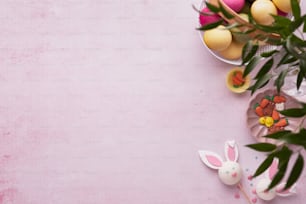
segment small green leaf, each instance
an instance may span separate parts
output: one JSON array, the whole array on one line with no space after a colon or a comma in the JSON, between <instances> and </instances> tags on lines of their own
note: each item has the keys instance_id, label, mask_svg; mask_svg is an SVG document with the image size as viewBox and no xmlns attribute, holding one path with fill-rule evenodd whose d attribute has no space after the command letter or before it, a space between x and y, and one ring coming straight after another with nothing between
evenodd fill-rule
<instances>
[{"instance_id":1,"label":"small green leaf","mask_svg":"<svg viewBox=\"0 0 306 204\"><path fill-rule=\"evenodd\" d=\"M304 160L302 155L300 154L299 154L297 159L296 160L296 161L292 169L284 189L285 190L289 188L297 181L301 174L304 167Z\"/></svg>"},{"instance_id":2,"label":"small green leaf","mask_svg":"<svg viewBox=\"0 0 306 204\"><path fill-rule=\"evenodd\" d=\"M292 117L296 118L298 117L302 117L306 115L306 110L303 108L294 108L290 109L287 109L279 112L283 115L288 117Z\"/></svg>"},{"instance_id":3,"label":"small green leaf","mask_svg":"<svg viewBox=\"0 0 306 204\"><path fill-rule=\"evenodd\" d=\"M252 57L253 58L257 51L259 47L258 44L256 44L254 45L252 41L250 41L243 47L242 64L246 64L244 63L251 61Z\"/></svg>"},{"instance_id":4,"label":"small green leaf","mask_svg":"<svg viewBox=\"0 0 306 204\"><path fill-rule=\"evenodd\" d=\"M295 20L297 21L292 21L289 26L290 27L288 27L290 32L293 32L302 25L303 21L303 19L302 18L298 18L298 19Z\"/></svg>"},{"instance_id":5,"label":"small green leaf","mask_svg":"<svg viewBox=\"0 0 306 204\"><path fill-rule=\"evenodd\" d=\"M223 20L219 20L219 21L209 24L205 25L201 27L200 27L196 29L202 31L209 30L215 28L223 23Z\"/></svg>"},{"instance_id":6,"label":"small green leaf","mask_svg":"<svg viewBox=\"0 0 306 204\"><path fill-rule=\"evenodd\" d=\"M267 58L270 57L276 53L280 52L277 50L274 50L270 51L261 53L261 57Z\"/></svg>"},{"instance_id":7,"label":"small green leaf","mask_svg":"<svg viewBox=\"0 0 306 204\"><path fill-rule=\"evenodd\" d=\"M286 76L288 72L288 70L283 70L278 76L274 83L274 84L277 88L277 92L280 93L280 90L283 85L284 85L284 81Z\"/></svg>"},{"instance_id":8,"label":"small green leaf","mask_svg":"<svg viewBox=\"0 0 306 204\"><path fill-rule=\"evenodd\" d=\"M278 131L274 133L266 135L263 137L274 139L280 139L286 135L292 132L288 130L284 130L282 131Z\"/></svg>"},{"instance_id":9,"label":"small green leaf","mask_svg":"<svg viewBox=\"0 0 306 204\"><path fill-rule=\"evenodd\" d=\"M271 78L271 75L269 74L267 74L257 80L253 86L249 89L247 90L251 90L251 94L252 94L257 90L263 87L268 83Z\"/></svg>"},{"instance_id":10,"label":"small green leaf","mask_svg":"<svg viewBox=\"0 0 306 204\"><path fill-rule=\"evenodd\" d=\"M291 0L292 14L293 12L294 19L298 19L301 18L301 12L299 4L300 3L296 0Z\"/></svg>"},{"instance_id":11,"label":"small green leaf","mask_svg":"<svg viewBox=\"0 0 306 204\"><path fill-rule=\"evenodd\" d=\"M254 177L256 177L264 172L269 168L273 161L273 157L269 155L260 165L257 169L253 176Z\"/></svg>"},{"instance_id":12,"label":"small green leaf","mask_svg":"<svg viewBox=\"0 0 306 204\"><path fill-rule=\"evenodd\" d=\"M206 1L205 2L205 3L208 9L213 12L216 13L220 12L220 9L212 4Z\"/></svg>"},{"instance_id":13,"label":"small green leaf","mask_svg":"<svg viewBox=\"0 0 306 204\"><path fill-rule=\"evenodd\" d=\"M285 175L286 170L287 168L287 164L284 164L278 171L273 178L268 188L268 190L272 189L273 188L277 185L278 185Z\"/></svg>"},{"instance_id":14,"label":"small green leaf","mask_svg":"<svg viewBox=\"0 0 306 204\"><path fill-rule=\"evenodd\" d=\"M306 33L306 16L304 16L304 23L303 32Z\"/></svg>"},{"instance_id":15,"label":"small green leaf","mask_svg":"<svg viewBox=\"0 0 306 204\"><path fill-rule=\"evenodd\" d=\"M254 56L246 66L244 70L243 77L246 77L250 72L251 74L251 72L256 66L259 62L261 58L259 56L255 56L255 58Z\"/></svg>"},{"instance_id":16,"label":"small green leaf","mask_svg":"<svg viewBox=\"0 0 306 204\"><path fill-rule=\"evenodd\" d=\"M300 87L304 78L304 75L302 71L300 70L297 76L297 79L296 82L297 80L296 87L298 91Z\"/></svg>"},{"instance_id":17,"label":"small green leaf","mask_svg":"<svg viewBox=\"0 0 306 204\"><path fill-rule=\"evenodd\" d=\"M248 147L257 151L264 152L269 152L274 151L277 147L276 145L269 143L255 143L257 144L253 144L245 145Z\"/></svg>"},{"instance_id":18,"label":"small green leaf","mask_svg":"<svg viewBox=\"0 0 306 204\"><path fill-rule=\"evenodd\" d=\"M288 59L284 60L283 64L288 64L296 62L297 60L299 60L294 57L289 57Z\"/></svg>"},{"instance_id":19,"label":"small green leaf","mask_svg":"<svg viewBox=\"0 0 306 204\"><path fill-rule=\"evenodd\" d=\"M219 1L219 8L221 12L227 19L231 19L235 17L227 12L229 11L226 11L226 10L220 3Z\"/></svg>"},{"instance_id":20,"label":"small green leaf","mask_svg":"<svg viewBox=\"0 0 306 204\"><path fill-rule=\"evenodd\" d=\"M263 76L268 73L271 69L273 65L274 61L273 58L270 58L260 69L255 77L255 79L257 79Z\"/></svg>"}]
</instances>

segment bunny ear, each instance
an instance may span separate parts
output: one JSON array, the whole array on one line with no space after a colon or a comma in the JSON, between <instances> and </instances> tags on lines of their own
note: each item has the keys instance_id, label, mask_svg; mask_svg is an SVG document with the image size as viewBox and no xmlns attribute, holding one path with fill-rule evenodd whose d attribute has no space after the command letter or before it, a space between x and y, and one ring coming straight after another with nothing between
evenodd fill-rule
<instances>
[{"instance_id":1,"label":"bunny ear","mask_svg":"<svg viewBox=\"0 0 306 204\"><path fill-rule=\"evenodd\" d=\"M278 170L278 159L276 158L274 158L272 163L268 169L268 171L266 171L266 175L268 179L269 178L271 181L277 172Z\"/></svg>"},{"instance_id":2,"label":"bunny ear","mask_svg":"<svg viewBox=\"0 0 306 204\"><path fill-rule=\"evenodd\" d=\"M237 162L238 160L239 153L238 152L238 148L236 143L233 139L232 141L227 141L225 144L225 156L227 161L232 161Z\"/></svg>"},{"instance_id":3,"label":"bunny ear","mask_svg":"<svg viewBox=\"0 0 306 204\"><path fill-rule=\"evenodd\" d=\"M221 157L215 153L214 152L206 151L202 150L204 151L199 151L199 154L201 159L204 163L205 164L209 167L213 169L217 169L221 168L223 162Z\"/></svg>"},{"instance_id":4,"label":"bunny ear","mask_svg":"<svg viewBox=\"0 0 306 204\"><path fill-rule=\"evenodd\" d=\"M287 183L283 182L276 187L276 191L277 195L284 197L290 196L297 193L296 188L296 184L295 184L288 189L287 190L283 190L286 184Z\"/></svg>"}]
</instances>

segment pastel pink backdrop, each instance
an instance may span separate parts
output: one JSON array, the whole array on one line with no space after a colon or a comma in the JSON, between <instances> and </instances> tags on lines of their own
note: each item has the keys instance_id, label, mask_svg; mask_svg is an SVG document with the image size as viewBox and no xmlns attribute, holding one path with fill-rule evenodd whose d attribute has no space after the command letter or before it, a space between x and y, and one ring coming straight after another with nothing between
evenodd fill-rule
<instances>
[{"instance_id":1,"label":"pastel pink backdrop","mask_svg":"<svg viewBox=\"0 0 306 204\"><path fill-rule=\"evenodd\" d=\"M223 145L226 139L236 139L240 150L240 162L244 167L244 180L246 189L250 194L252 185L246 177L254 171L263 155L247 149L243 145L254 142L246 126L246 112L250 95L236 95L228 91L225 85L225 73L232 67L213 58L203 46L195 29L198 14L191 8L192 3L198 5L201 1L147 0L4 0L0 3L0 198L0 203L27 204L119 204L123 203L144 204L161 204L246 203L241 194L237 199L237 189L225 186L219 182L216 173L202 164L197 153L198 149L209 149L223 155ZM298 185L298 194L292 198L278 199L270 203L304 203L306 198L305 172ZM306 5L302 0L302 8L305 13Z\"/></svg>"}]
</instances>

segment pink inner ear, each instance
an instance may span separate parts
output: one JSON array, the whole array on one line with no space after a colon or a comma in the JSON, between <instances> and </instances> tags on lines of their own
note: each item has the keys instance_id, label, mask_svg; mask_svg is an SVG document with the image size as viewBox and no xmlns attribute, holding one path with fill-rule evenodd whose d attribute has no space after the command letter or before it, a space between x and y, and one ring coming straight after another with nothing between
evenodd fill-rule
<instances>
[{"instance_id":1,"label":"pink inner ear","mask_svg":"<svg viewBox=\"0 0 306 204\"><path fill-rule=\"evenodd\" d=\"M228 159L231 161L235 161L235 158L236 154L234 148L233 149L230 145L228 148L227 156L228 154Z\"/></svg>"},{"instance_id":2,"label":"pink inner ear","mask_svg":"<svg viewBox=\"0 0 306 204\"><path fill-rule=\"evenodd\" d=\"M276 192L282 194L290 194L290 190L288 189L284 191L283 190L282 188L278 189L277 188Z\"/></svg>"},{"instance_id":3,"label":"pink inner ear","mask_svg":"<svg viewBox=\"0 0 306 204\"><path fill-rule=\"evenodd\" d=\"M206 157L208 162L212 165L217 167L221 167L222 166L222 162L217 158L213 156L207 155Z\"/></svg>"},{"instance_id":4,"label":"pink inner ear","mask_svg":"<svg viewBox=\"0 0 306 204\"><path fill-rule=\"evenodd\" d=\"M273 178L275 175L278 169L278 162L275 160L274 160L269 168L269 178L272 179L273 179Z\"/></svg>"}]
</instances>

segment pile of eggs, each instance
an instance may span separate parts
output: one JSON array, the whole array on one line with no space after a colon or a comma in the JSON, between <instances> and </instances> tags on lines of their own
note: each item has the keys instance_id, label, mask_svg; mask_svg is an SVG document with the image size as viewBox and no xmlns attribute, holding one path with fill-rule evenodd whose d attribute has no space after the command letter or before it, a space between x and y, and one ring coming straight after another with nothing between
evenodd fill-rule
<instances>
[{"instance_id":1,"label":"pile of eggs","mask_svg":"<svg viewBox=\"0 0 306 204\"><path fill-rule=\"evenodd\" d=\"M263 25L270 25L274 22L274 18L270 15L279 15L286 16L291 10L291 5L290 0L223 0L224 3L246 21L249 22L248 14L251 14L256 23ZM218 27L205 31L203 35L203 39L208 48L216 52L221 56L226 59L231 60L236 60L241 58L242 50L245 43L250 39L246 36L239 34L238 28L226 29L224 25L217 26ZM222 20L220 16L212 13L209 9L205 7L200 11L203 13L208 15L201 15L200 13L199 20L200 24L203 26Z\"/></svg>"}]
</instances>

